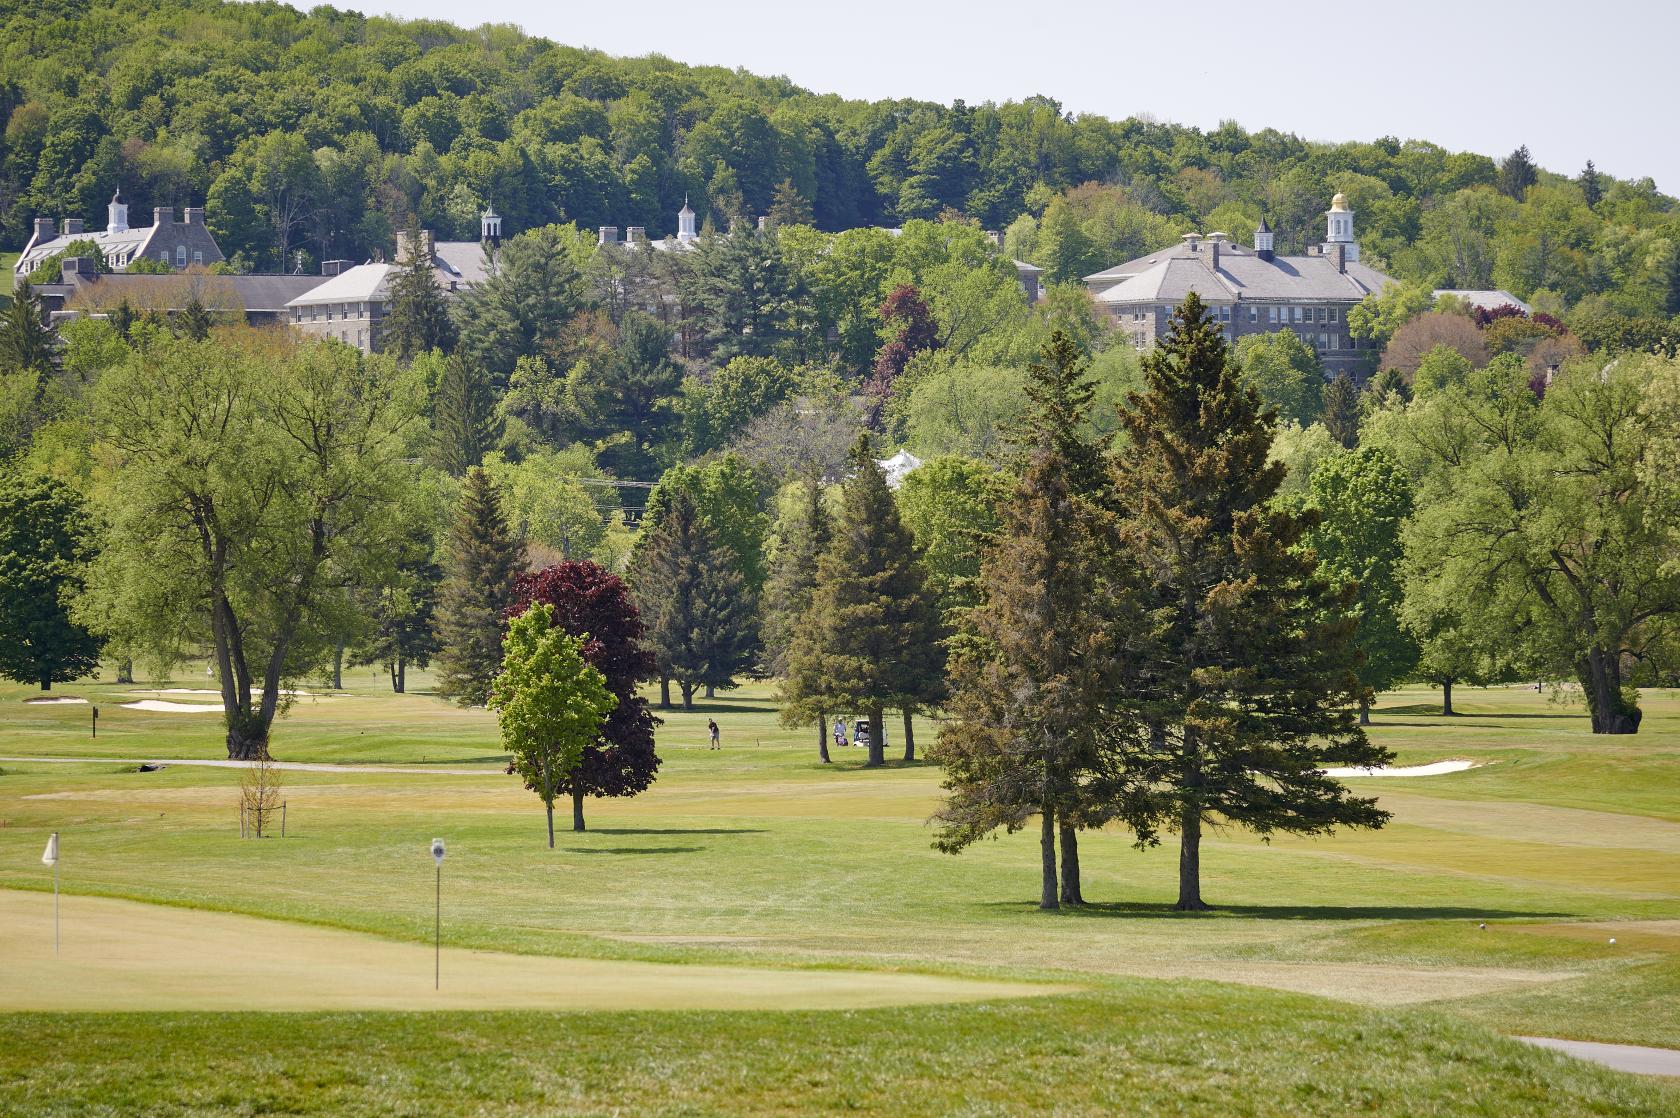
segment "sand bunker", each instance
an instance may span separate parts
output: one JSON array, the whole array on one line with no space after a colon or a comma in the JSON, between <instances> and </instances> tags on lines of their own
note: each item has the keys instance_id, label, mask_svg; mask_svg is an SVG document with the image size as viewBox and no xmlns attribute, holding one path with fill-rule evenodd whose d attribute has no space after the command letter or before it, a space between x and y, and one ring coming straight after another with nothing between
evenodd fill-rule
<instances>
[{"instance_id":1,"label":"sand bunker","mask_svg":"<svg viewBox=\"0 0 1680 1118\"><path fill-rule=\"evenodd\" d=\"M1449 760L1420 765L1382 768L1338 767L1325 769L1326 774L1338 778L1391 777L1419 777L1461 772L1478 766L1477 762L1465 760Z\"/></svg>"},{"instance_id":2,"label":"sand bunker","mask_svg":"<svg viewBox=\"0 0 1680 1118\"><path fill-rule=\"evenodd\" d=\"M224 713L222 705L210 705L194 703L182 703L163 700L142 700L123 704L122 709L167 713Z\"/></svg>"},{"instance_id":3,"label":"sand bunker","mask_svg":"<svg viewBox=\"0 0 1680 1118\"><path fill-rule=\"evenodd\" d=\"M53 957L52 894L0 890L0 938L6 942L7 965L0 969L0 1003L9 1011L283 1011L464 1009L613 1010L650 1009L844 1009L989 1000L1070 992L1074 987L883 972L688 965L528 956L450 948L442 953L442 989L433 991L433 948L425 944L391 942L367 935L243 916L80 896L63 897L63 954ZM423 886L431 867L420 866L418 879ZM416 922L430 932L430 912ZM446 896L445 925L452 918Z\"/></svg>"},{"instance_id":4,"label":"sand bunker","mask_svg":"<svg viewBox=\"0 0 1680 1118\"><path fill-rule=\"evenodd\" d=\"M203 688L165 688L161 689L132 689L127 693L134 694L153 694L214 695L218 696L222 693L219 689ZM304 690L281 689L279 694L289 696L305 696L314 697L314 693ZM253 687L249 689L252 694L260 694L261 687Z\"/></svg>"},{"instance_id":5,"label":"sand bunker","mask_svg":"<svg viewBox=\"0 0 1680 1118\"><path fill-rule=\"evenodd\" d=\"M33 705L88 704L88 699L76 697L58 696L60 697L46 697L30 698L23 700L27 704Z\"/></svg>"}]
</instances>

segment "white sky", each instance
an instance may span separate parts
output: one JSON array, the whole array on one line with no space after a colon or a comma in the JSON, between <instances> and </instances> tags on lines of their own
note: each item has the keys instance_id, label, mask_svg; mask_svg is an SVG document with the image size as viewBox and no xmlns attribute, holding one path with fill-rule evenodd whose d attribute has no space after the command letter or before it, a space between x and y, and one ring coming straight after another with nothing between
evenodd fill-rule
<instances>
[{"instance_id":1,"label":"white sky","mask_svg":"<svg viewBox=\"0 0 1680 1118\"><path fill-rule=\"evenodd\" d=\"M1499 157L1525 142L1542 168L1574 175L1590 157L1602 171L1624 178L1652 177L1666 193L1680 193L1680 126L1674 114L1680 6L1675 0L1389 0L1312 4L1291 0L1140 4L1127 0L966 0L846 0L840 3L758 0L585 4L514 0L483 8L453 0L370 0L363 10L465 23L508 22L555 41L623 55L662 54L680 61L785 75L808 90L866 99L905 97L971 104L1045 94L1070 110L1120 118L1139 113L1210 129L1229 117L1251 130L1270 126L1317 140L1421 139Z\"/></svg>"}]
</instances>

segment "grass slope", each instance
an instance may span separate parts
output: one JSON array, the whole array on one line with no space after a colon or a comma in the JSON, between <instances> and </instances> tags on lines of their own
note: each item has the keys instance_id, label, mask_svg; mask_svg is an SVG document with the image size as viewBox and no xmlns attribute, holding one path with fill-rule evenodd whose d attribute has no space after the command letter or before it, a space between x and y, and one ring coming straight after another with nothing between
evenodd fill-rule
<instances>
[{"instance_id":1,"label":"grass slope","mask_svg":"<svg viewBox=\"0 0 1680 1118\"><path fill-rule=\"evenodd\" d=\"M869 1111L1012 1113L1062 1105L1062 1113L1096 1113L1136 1096L1129 1112L1262 1113L1277 1098L1299 1113L1522 1113L1528 1089L1559 1092L1552 1113L1637 1113L1657 1098L1680 1110L1680 1091L1604 1076L1494 1040L1480 1028L1680 1048L1680 701L1647 693L1644 732L1632 739L1593 738L1582 712L1517 687L1458 695L1465 716L1445 720L1423 690L1384 697L1372 732L1411 763L1464 756L1484 764L1466 774L1364 782L1396 815L1384 831L1263 844L1236 833L1206 844L1204 891L1221 910L1196 917L1172 912L1175 850L1134 851L1121 833L1084 839L1087 910L1038 914L1033 837L1007 836L954 858L931 851L925 820L938 801L938 770L919 764L865 772L851 749L832 767L816 763L812 729L783 730L763 689L749 689L691 712L664 712L661 780L643 797L589 804L590 831L543 846L539 803L501 773L493 719L419 694L389 696L373 673L357 673L343 697L302 698L275 732L274 753L288 760L412 763L414 774L286 773L290 837L260 844L237 838L233 772L176 767L146 774L104 758L222 755L215 719L120 710L132 688L93 683L59 689L100 704L99 739L89 739L87 707L23 705L28 689L0 689L0 756L84 756L74 766L6 761L0 783L0 887L50 888L38 858L47 830L64 833L66 890L338 927L416 943L431 938L431 836L449 839L444 940L456 948L655 962L842 967L1079 984L1097 992L970 1011L923 1008L809 1016L448 1017L448 1025L375 1015L238 1019L239 1051L222 1052L233 1080L276 1092L288 1068L320 1068L303 1112L516 1113L515 1099L577 1112L723 1113L747 1108L772 1113L861 1105ZM0 1017L0 1111L69 1113L104 1089L145 1101L109 1112L210 1113L233 1108L230 1083L196 1084L194 1047L218 1017ZM14 1070L62 1029L89 1041L56 1081ZM418 1056L392 1056L379 1089L367 1078L419 1028L460 1043L445 1072ZM650 1070L612 1040L623 1032L646 1037L682 1074ZM704 749L707 716L722 724L725 750ZM484 768L484 776L425 773L425 764ZM963 1087L929 1088L932 1060ZM518 1037L557 1037L547 1061ZM1395 1093L1410 1079L1422 1085L1414 1103ZM155 1074L138 1053L169 1052ZM1277 1051L1288 1068L1254 1068Z\"/></svg>"}]
</instances>

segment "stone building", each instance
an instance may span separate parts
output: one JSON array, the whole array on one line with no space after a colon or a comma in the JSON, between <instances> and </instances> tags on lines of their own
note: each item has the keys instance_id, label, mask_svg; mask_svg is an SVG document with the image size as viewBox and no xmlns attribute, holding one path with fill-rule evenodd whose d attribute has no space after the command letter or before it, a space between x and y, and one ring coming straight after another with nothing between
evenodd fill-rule
<instances>
[{"instance_id":1,"label":"stone building","mask_svg":"<svg viewBox=\"0 0 1680 1118\"><path fill-rule=\"evenodd\" d=\"M396 264L373 262L355 265L348 261L327 261L321 266L325 279L286 303L286 320L296 329L310 336L335 338L369 353L379 351L381 327L390 307L392 284L416 250L430 261L437 286L447 298L483 280L488 273L490 259L502 236L502 218L489 206L481 215L481 240L474 242L435 242L430 231L420 231L418 245L411 245L406 231L396 235Z\"/></svg>"},{"instance_id":2,"label":"stone building","mask_svg":"<svg viewBox=\"0 0 1680 1118\"><path fill-rule=\"evenodd\" d=\"M1264 220L1255 231L1252 248L1234 244L1224 232L1184 235L1182 243L1083 278L1095 301L1139 351L1151 348L1167 331L1172 310L1193 290L1199 295L1231 343L1245 335L1291 329L1316 349L1327 373L1359 374L1369 365L1370 343L1348 334L1347 311L1365 297L1396 281L1359 260L1359 248L1345 195L1337 193L1327 213L1327 239L1300 257L1275 254L1272 232Z\"/></svg>"},{"instance_id":3,"label":"stone building","mask_svg":"<svg viewBox=\"0 0 1680 1118\"><path fill-rule=\"evenodd\" d=\"M51 256L64 253L73 241L93 241L99 248L109 272L125 272L134 261L144 257L162 262L181 272L192 266L207 267L226 259L205 224L203 207L185 207L178 222L173 207L154 207L152 226L135 228L128 224L128 206L118 190L108 206L107 227L102 231L85 230L82 219L65 217L57 226L52 218L35 217L32 235L14 265L15 278L22 279Z\"/></svg>"}]
</instances>

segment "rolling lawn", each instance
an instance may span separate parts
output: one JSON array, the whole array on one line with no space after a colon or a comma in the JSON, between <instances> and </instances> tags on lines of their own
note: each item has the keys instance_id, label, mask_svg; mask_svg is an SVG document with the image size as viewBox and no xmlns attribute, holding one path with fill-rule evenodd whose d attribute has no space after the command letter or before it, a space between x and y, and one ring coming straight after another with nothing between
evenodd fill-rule
<instances>
[{"instance_id":1,"label":"rolling lawn","mask_svg":"<svg viewBox=\"0 0 1680 1118\"><path fill-rule=\"evenodd\" d=\"M670 1113L1107 1113L1662 1114L1680 1112L1680 1084L1599 1070L1495 1035L1530 1034L1680 1048L1680 698L1650 691L1637 738L1593 738L1582 710L1521 688L1461 692L1453 719L1423 689L1384 696L1371 732L1408 763L1469 758L1478 768L1435 777L1359 779L1395 816L1382 831L1263 843L1237 832L1203 843L1205 915L1174 913L1176 847L1137 852L1120 832L1082 838L1087 909L1038 913L1036 835L1006 836L954 857L932 851L926 819L938 802L939 770L918 762L865 771L855 748L819 765L811 728L783 729L764 686L663 715L660 780L642 797L588 803L589 828L546 847L540 803L503 772L493 717L418 693L393 697L377 672L353 672L343 693L301 696L273 735L278 760L402 766L402 772L284 772L287 838L240 840L233 770L179 766L139 773L133 760L224 756L217 715L123 710L125 700L211 701L214 697L138 691L204 686L186 671L169 685L86 683L54 689L100 706L98 739L89 738L89 706L24 704L32 689L0 688L0 758L76 758L74 763L0 759L0 1008L138 1011L0 1014L0 1113ZM66 956L54 964L41 912L52 878L38 858L49 830L62 832ZM442 939L463 984L432 1001L433 835L446 838ZM245 956L262 962L234 1016L193 995L195 981L223 986ZM153 935L149 979L118 980L71 948L112 956ZM367 959L322 1002L302 996L318 957ZM704 749L707 717L721 723L724 750ZM687 964L686 981L662 981L657 964ZM923 721L916 736L925 751L938 727ZM591 1001L564 976L586 973Z\"/></svg>"}]
</instances>

